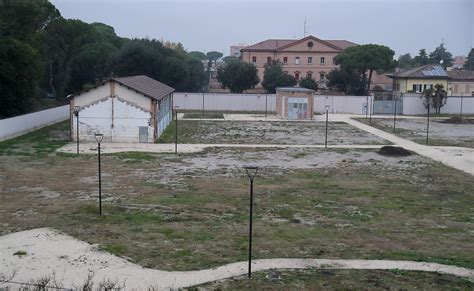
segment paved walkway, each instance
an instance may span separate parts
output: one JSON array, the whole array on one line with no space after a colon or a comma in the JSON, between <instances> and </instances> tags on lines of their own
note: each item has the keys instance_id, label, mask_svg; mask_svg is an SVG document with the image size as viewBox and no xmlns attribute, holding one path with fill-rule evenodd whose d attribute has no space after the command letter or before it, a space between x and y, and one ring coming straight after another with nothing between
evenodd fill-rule
<instances>
[{"instance_id":1,"label":"paved walkway","mask_svg":"<svg viewBox=\"0 0 474 291\"><path fill-rule=\"evenodd\" d=\"M8 276L16 269L16 273L12 280L18 282L28 282L54 274L58 284L66 287L79 286L85 282L90 271L94 274L93 279L94 287L105 280L113 280L124 284L125 290L149 290L149 286L157 290L182 288L246 274L248 262L237 262L210 269L194 271L178 271L174 272L145 268L109 253L98 251L97 247L49 228L40 228L14 233L0 237L0 276ZM443 273L463 277L474 282L474 270L460 267L426 262L379 260L308 259L288 258L276 258L274 259L261 259L252 261L252 268L253 272L275 269L300 269L307 268L330 269L383 270L391 270L395 269L411 271L422 271ZM12 255L19 250L26 252L24 256ZM18 288L16 284L0 285L0 287L12 286Z\"/></svg>"}]
</instances>

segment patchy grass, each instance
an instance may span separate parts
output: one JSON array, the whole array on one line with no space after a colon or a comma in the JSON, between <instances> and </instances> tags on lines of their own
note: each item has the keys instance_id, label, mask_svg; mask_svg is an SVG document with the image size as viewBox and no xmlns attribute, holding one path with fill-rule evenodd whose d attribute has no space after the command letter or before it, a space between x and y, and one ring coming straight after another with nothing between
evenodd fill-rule
<instances>
[{"instance_id":1,"label":"patchy grass","mask_svg":"<svg viewBox=\"0 0 474 291\"><path fill-rule=\"evenodd\" d=\"M208 119L224 119L224 114L220 112L213 112L205 111L204 114L201 112L185 112L183 118L186 119L201 119L199 118Z\"/></svg>"},{"instance_id":2,"label":"patchy grass","mask_svg":"<svg viewBox=\"0 0 474 291\"><path fill-rule=\"evenodd\" d=\"M69 121L65 121L49 126L45 127L27 134L11 139L0 142L0 155L11 155L30 156L34 157L43 156L53 153L57 149L63 146L69 142Z\"/></svg>"},{"instance_id":3,"label":"patchy grass","mask_svg":"<svg viewBox=\"0 0 474 291\"><path fill-rule=\"evenodd\" d=\"M217 144L221 143L230 144L260 144L264 143L271 144L324 144L325 138L325 122L300 122L278 121L265 122L245 121L221 121L199 120L178 120L178 143L204 143ZM337 144L390 144L390 142L342 122L330 122L328 132L328 144L332 145ZM174 124L163 133L158 142L163 143L174 143Z\"/></svg>"},{"instance_id":4,"label":"patchy grass","mask_svg":"<svg viewBox=\"0 0 474 291\"><path fill-rule=\"evenodd\" d=\"M20 256L18 257L26 256L27 254L27 252L22 250L18 251L16 251L16 252L12 254L15 256Z\"/></svg>"},{"instance_id":5,"label":"patchy grass","mask_svg":"<svg viewBox=\"0 0 474 291\"><path fill-rule=\"evenodd\" d=\"M441 119L433 116L430 122L429 145L438 146L457 146L474 148L474 139L472 133L472 125L468 124L454 124L442 123L446 119ZM393 130L393 120L387 119L372 119L372 124L369 124L369 120L364 118L356 118L357 121L370 125L376 128L399 136L421 144L426 144L426 120L421 121L418 119L397 119L395 130L395 133Z\"/></svg>"},{"instance_id":6,"label":"patchy grass","mask_svg":"<svg viewBox=\"0 0 474 291\"><path fill-rule=\"evenodd\" d=\"M150 153L142 152L123 152L121 153L117 153L111 154L111 155L123 160L127 163L136 163L144 161L152 161L156 159L156 155Z\"/></svg>"},{"instance_id":7,"label":"patchy grass","mask_svg":"<svg viewBox=\"0 0 474 291\"><path fill-rule=\"evenodd\" d=\"M98 248L101 250L115 255L120 256L124 254L126 250L126 247L120 244L104 244L106 245L102 245Z\"/></svg>"},{"instance_id":8,"label":"patchy grass","mask_svg":"<svg viewBox=\"0 0 474 291\"><path fill-rule=\"evenodd\" d=\"M334 290L391 290L395 288L398 290L471 290L474 288L474 283L462 278L451 275L414 271L392 270L329 270L306 269L302 270L282 270L284 271L273 270L262 272L257 272L252 274L252 279L249 279L245 276L239 276L234 278L201 285L189 288L185 288L185 290L325 290L329 289Z\"/></svg>"},{"instance_id":9,"label":"patchy grass","mask_svg":"<svg viewBox=\"0 0 474 291\"><path fill-rule=\"evenodd\" d=\"M176 121L174 120L170 122L170 123L167 127L162 133L159 138L158 137L157 143L174 143L175 141L175 139ZM180 122L182 121L178 121L178 124L182 123Z\"/></svg>"}]
</instances>

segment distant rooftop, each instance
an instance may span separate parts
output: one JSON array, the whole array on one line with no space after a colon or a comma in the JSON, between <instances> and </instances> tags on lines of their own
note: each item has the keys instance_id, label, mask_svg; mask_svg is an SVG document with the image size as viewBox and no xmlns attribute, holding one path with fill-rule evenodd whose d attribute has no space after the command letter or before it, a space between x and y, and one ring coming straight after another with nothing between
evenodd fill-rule
<instances>
[{"instance_id":1,"label":"distant rooftop","mask_svg":"<svg viewBox=\"0 0 474 291\"><path fill-rule=\"evenodd\" d=\"M277 50L295 43L295 44L303 40L308 39L314 39L321 42L326 43L336 48L336 49L343 50L349 47L355 46L358 44L345 40L325 40L319 39L313 36L309 36L302 39L269 39L250 46L244 48L244 50L261 50L265 51L270 50Z\"/></svg>"},{"instance_id":2,"label":"distant rooftop","mask_svg":"<svg viewBox=\"0 0 474 291\"><path fill-rule=\"evenodd\" d=\"M447 73L442 67L438 65L437 65L430 64L426 65L410 69L390 75L393 77L400 78L426 78L430 79L435 78L440 78L444 79L449 78L448 74Z\"/></svg>"}]
</instances>

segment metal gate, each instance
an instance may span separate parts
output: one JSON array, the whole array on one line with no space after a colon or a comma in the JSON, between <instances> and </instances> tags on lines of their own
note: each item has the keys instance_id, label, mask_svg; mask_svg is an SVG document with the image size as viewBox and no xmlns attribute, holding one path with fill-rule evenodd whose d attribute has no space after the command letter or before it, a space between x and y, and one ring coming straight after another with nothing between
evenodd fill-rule
<instances>
[{"instance_id":1,"label":"metal gate","mask_svg":"<svg viewBox=\"0 0 474 291\"><path fill-rule=\"evenodd\" d=\"M403 114L403 99L399 93L391 92L374 92L373 110L373 114L394 114L395 112L398 114Z\"/></svg>"},{"instance_id":2,"label":"metal gate","mask_svg":"<svg viewBox=\"0 0 474 291\"><path fill-rule=\"evenodd\" d=\"M307 98L288 98L288 119L292 120L307 119L308 117L308 102Z\"/></svg>"}]
</instances>

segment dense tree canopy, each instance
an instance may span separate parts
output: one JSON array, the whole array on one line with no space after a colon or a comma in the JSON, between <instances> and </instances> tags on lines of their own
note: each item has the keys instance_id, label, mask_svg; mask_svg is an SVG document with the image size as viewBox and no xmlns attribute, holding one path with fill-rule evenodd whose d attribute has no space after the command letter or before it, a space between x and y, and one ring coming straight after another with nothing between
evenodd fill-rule
<instances>
[{"instance_id":1,"label":"dense tree canopy","mask_svg":"<svg viewBox=\"0 0 474 291\"><path fill-rule=\"evenodd\" d=\"M428 109L430 107L434 108L436 114L440 114L440 109L446 104L447 98L447 93L442 84L436 84L433 88L429 88L424 90L421 96L423 99L424 106Z\"/></svg>"},{"instance_id":2,"label":"dense tree canopy","mask_svg":"<svg viewBox=\"0 0 474 291\"><path fill-rule=\"evenodd\" d=\"M336 64L340 65L342 70L349 71L354 70L360 74L363 83L367 85L366 86L365 94L368 94L373 71L382 72L387 72L395 68L396 63L393 61L394 51L385 46L372 44L365 45L355 46L346 49L341 53L335 57Z\"/></svg>"},{"instance_id":3,"label":"dense tree canopy","mask_svg":"<svg viewBox=\"0 0 474 291\"><path fill-rule=\"evenodd\" d=\"M429 57L430 61L430 63L435 64L442 64L443 67L451 67L452 65L453 57L451 53L447 51L443 44L439 45L434 51L430 53Z\"/></svg>"},{"instance_id":4,"label":"dense tree canopy","mask_svg":"<svg viewBox=\"0 0 474 291\"><path fill-rule=\"evenodd\" d=\"M334 69L330 71L327 75L328 83L328 87L334 90L344 91L343 92L349 95L364 95L365 89L365 83L362 79L359 73L353 70L338 68L339 69Z\"/></svg>"},{"instance_id":5,"label":"dense tree canopy","mask_svg":"<svg viewBox=\"0 0 474 291\"><path fill-rule=\"evenodd\" d=\"M256 67L252 64L248 63L232 62L223 66L218 69L217 78L224 88L229 88L232 93L241 93L245 90L253 88L258 84L259 80Z\"/></svg>"},{"instance_id":6,"label":"dense tree canopy","mask_svg":"<svg viewBox=\"0 0 474 291\"><path fill-rule=\"evenodd\" d=\"M318 89L318 85L316 81L312 78L308 76L304 78L302 78L299 82L299 86L305 88L311 89L317 91Z\"/></svg>"},{"instance_id":7,"label":"dense tree canopy","mask_svg":"<svg viewBox=\"0 0 474 291\"><path fill-rule=\"evenodd\" d=\"M82 21L62 18L58 10L47 0L3 0L3 5L0 11L0 36L2 40L0 44L0 83L2 95L0 106L0 118L29 112L42 107L46 96L55 96L57 105L66 103L64 96L91 86L113 75L120 76L144 74L170 85L179 91L201 91L206 79L202 62L195 54L187 53L181 43L143 39L130 39L118 37L112 27L102 23L89 24ZM211 58L219 58L223 55L218 52L208 52ZM200 58L209 58L202 52Z\"/></svg>"},{"instance_id":8,"label":"dense tree canopy","mask_svg":"<svg viewBox=\"0 0 474 291\"><path fill-rule=\"evenodd\" d=\"M278 61L273 60L272 63L265 65L264 77L263 78L262 85L268 93L275 93L277 87L292 87L296 85L298 81L294 77L283 72L282 64Z\"/></svg>"},{"instance_id":9,"label":"dense tree canopy","mask_svg":"<svg viewBox=\"0 0 474 291\"><path fill-rule=\"evenodd\" d=\"M474 49L471 49L468 55L467 60L463 67L465 69L470 70L474 70Z\"/></svg>"}]
</instances>

